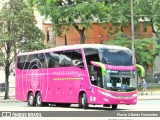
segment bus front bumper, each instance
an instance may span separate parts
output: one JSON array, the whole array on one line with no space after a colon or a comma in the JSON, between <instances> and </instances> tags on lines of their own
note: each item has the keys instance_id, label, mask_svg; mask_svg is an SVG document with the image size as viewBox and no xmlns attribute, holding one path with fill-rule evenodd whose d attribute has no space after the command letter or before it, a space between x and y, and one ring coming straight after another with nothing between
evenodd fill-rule
<instances>
[{"instance_id":1,"label":"bus front bumper","mask_svg":"<svg viewBox=\"0 0 160 120\"><path fill-rule=\"evenodd\" d=\"M133 94L124 94L126 95L122 94L123 95L120 94L114 95L107 93L103 92L102 94L101 92L102 98L103 98L101 102L103 102L105 104L122 104L131 105L135 105L137 102L137 93L136 92Z\"/></svg>"}]
</instances>

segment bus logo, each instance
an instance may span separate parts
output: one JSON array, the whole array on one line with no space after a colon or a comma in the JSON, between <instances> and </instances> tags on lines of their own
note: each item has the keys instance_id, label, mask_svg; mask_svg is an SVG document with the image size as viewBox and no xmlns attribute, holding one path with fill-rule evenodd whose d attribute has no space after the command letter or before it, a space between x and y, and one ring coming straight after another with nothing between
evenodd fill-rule
<instances>
[{"instance_id":1,"label":"bus logo","mask_svg":"<svg viewBox=\"0 0 160 120\"><path fill-rule=\"evenodd\" d=\"M31 84L32 88L36 89L38 86L38 82L39 78L38 74L38 70L33 70L31 76Z\"/></svg>"}]
</instances>

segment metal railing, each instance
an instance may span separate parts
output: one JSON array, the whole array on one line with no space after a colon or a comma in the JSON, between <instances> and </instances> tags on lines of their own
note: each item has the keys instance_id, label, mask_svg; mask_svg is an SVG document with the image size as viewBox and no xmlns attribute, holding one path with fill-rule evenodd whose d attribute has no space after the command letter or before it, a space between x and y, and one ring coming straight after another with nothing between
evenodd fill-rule
<instances>
[{"instance_id":1,"label":"metal railing","mask_svg":"<svg viewBox=\"0 0 160 120\"><path fill-rule=\"evenodd\" d=\"M148 95L156 95L160 96L160 83L148 83L147 86L147 91ZM143 86L142 85L138 85L137 88L140 94L141 94L143 93L142 89L143 91Z\"/></svg>"},{"instance_id":2,"label":"metal railing","mask_svg":"<svg viewBox=\"0 0 160 120\"><path fill-rule=\"evenodd\" d=\"M9 87L9 94L8 92L9 96L9 99L4 99L5 93L5 86L0 86L0 102L3 101L15 101L15 87Z\"/></svg>"}]
</instances>

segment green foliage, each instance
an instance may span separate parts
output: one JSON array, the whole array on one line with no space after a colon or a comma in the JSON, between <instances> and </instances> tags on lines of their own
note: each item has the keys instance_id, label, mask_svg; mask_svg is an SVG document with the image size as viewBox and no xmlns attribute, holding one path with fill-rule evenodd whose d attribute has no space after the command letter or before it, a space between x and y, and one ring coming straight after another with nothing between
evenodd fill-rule
<instances>
[{"instance_id":1,"label":"green foliage","mask_svg":"<svg viewBox=\"0 0 160 120\"><path fill-rule=\"evenodd\" d=\"M38 44L41 49L43 45L42 42L44 39L44 35L41 30L38 29L35 25L36 23L35 18L33 12L33 10L24 3L23 0L11 0L7 2L6 2L0 11L0 41L1 51L5 56L5 54L15 50L15 45L16 45L16 49L22 49L26 51L34 50L39 48L37 47L33 48ZM29 43L33 43L31 44L29 46ZM4 48L6 47L6 44L8 48ZM11 57L10 59L12 59ZM15 43L16 41L16 44Z\"/></svg>"},{"instance_id":2,"label":"green foliage","mask_svg":"<svg viewBox=\"0 0 160 120\"><path fill-rule=\"evenodd\" d=\"M154 0L154 2L152 6L153 6L152 9L152 13L155 13L153 14L153 18L152 18L154 23L157 28L155 30L157 36L160 37L160 15L159 17L160 9L160 3L159 5L160 1L160 0Z\"/></svg>"},{"instance_id":3,"label":"green foliage","mask_svg":"<svg viewBox=\"0 0 160 120\"><path fill-rule=\"evenodd\" d=\"M9 1L4 3L0 11L0 54L2 55L0 58L0 64L6 66L6 64L10 65L15 59L16 52L23 50L24 51L29 51L34 50L41 49L45 47L43 43L44 37L44 35L41 30L40 30L35 26L36 22L34 17L33 10L29 7L21 0L11 0Z\"/></svg>"},{"instance_id":4,"label":"green foliage","mask_svg":"<svg viewBox=\"0 0 160 120\"><path fill-rule=\"evenodd\" d=\"M80 42L84 43L85 41L85 31L92 23L97 22L101 22L105 20L105 22L107 17L108 17L110 10L111 10L109 6L106 6L104 2L97 2L97 0L28 0L31 5L33 5L38 8L39 12L43 15L47 17L51 18L51 20L54 25L54 30L58 33L56 34L61 35L66 26L73 25L73 26L79 33L82 41ZM82 24L77 24L80 23ZM65 27L64 26L65 24Z\"/></svg>"},{"instance_id":5,"label":"green foliage","mask_svg":"<svg viewBox=\"0 0 160 120\"><path fill-rule=\"evenodd\" d=\"M11 67L10 67L15 59L16 56L18 51L22 50L29 51L40 49L42 49L44 46L42 42L44 38L44 34L34 25L36 24L34 15L32 9L27 6L23 1L24 0L7 0L2 6L2 7L0 10L0 65L4 66L5 70L5 94L4 98L7 99L9 98L8 94L9 90L9 76Z\"/></svg>"},{"instance_id":6,"label":"green foliage","mask_svg":"<svg viewBox=\"0 0 160 120\"><path fill-rule=\"evenodd\" d=\"M144 28L142 32L146 32L148 26L150 26L152 27L152 31L158 38L160 34L160 15L159 17L160 9L160 0L133 0L134 4L133 3L134 19L134 26L138 34L140 34L140 31L137 31L141 29L142 30L138 24L139 22L139 20L143 20L144 22L143 21ZM120 27L121 32L124 32L125 28L129 27L130 26L131 16L131 1L129 0L108 0L104 2L106 5L110 4L111 8L112 8L110 12L110 19L109 19L112 24L113 22L114 27L112 27L110 31L112 31L113 32L113 28L114 29L114 33L110 33L113 34L114 34L118 32Z\"/></svg>"},{"instance_id":7,"label":"green foliage","mask_svg":"<svg viewBox=\"0 0 160 120\"><path fill-rule=\"evenodd\" d=\"M151 65L153 66L153 63L155 59L155 56L159 53L160 49L160 45L157 45L154 39L151 39L147 38L145 39L136 39L135 42L135 49L136 59L137 63L145 67L146 68ZM122 37L119 35L118 34L117 38L106 43L107 44L118 45L126 47L131 49L132 42L131 39L125 38L127 37Z\"/></svg>"}]
</instances>

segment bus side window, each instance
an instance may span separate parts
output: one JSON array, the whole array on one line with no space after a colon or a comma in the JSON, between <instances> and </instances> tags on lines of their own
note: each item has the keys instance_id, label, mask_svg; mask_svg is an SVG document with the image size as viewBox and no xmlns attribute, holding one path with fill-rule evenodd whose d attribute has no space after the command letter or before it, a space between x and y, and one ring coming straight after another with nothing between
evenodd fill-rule
<instances>
[{"instance_id":1,"label":"bus side window","mask_svg":"<svg viewBox=\"0 0 160 120\"><path fill-rule=\"evenodd\" d=\"M82 56L81 50L73 50L72 53L72 65L78 67L82 69L84 69L84 66Z\"/></svg>"},{"instance_id":2,"label":"bus side window","mask_svg":"<svg viewBox=\"0 0 160 120\"><path fill-rule=\"evenodd\" d=\"M86 61L89 73L91 83L94 85L101 87L102 87L102 83L101 85L102 81L102 78L101 69L92 65L91 62L92 61L100 62L98 61L100 61L99 56L99 54L97 53L99 53L97 49L91 48L86 48L84 49L86 60Z\"/></svg>"},{"instance_id":3,"label":"bus side window","mask_svg":"<svg viewBox=\"0 0 160 120\"><path fill-rule=\"evenodd\" d=\"M100 61L99 57L98 50L93 48L85 48L84 50L86 59L87 65L91 65L91 61L94 61L99 62Z\"/></svg>"},{"instance_id":4,"label":"bus side window","mask_svg":"<svg viewBox=\"0 0 160 120\"><path fill-rule=\"evenodd\" d=\"M51 53L47 53L45 54L47 59L46 61L48 65L48 68L55 68L60 66L59 61L60 60L59 56L60 56L58 52L49 52Z\"/></svg>"},{"instance_id":5,"label":"bus side window","mask_svg":"<svg viewBox=\"0 0 160 120\"><path fill-rule=\"evenodd\" d=\"M94 66L90 65L88 65L89 72L90 76L91 83L94 85L97 85L98 83L97 71L96 71Z\"/></svg>"},{"instance_id":6,"label":"bus side window","mask_svg":"<svg viewBox=\"0 0 160 120\"><path fill-rule=\"evenodd\" d=\"M30 62L27 61L27 56L23 55L25 56L19 56L18 59L17 64L17 68L21 69L22 70L29 69Z\"/></svg>"},{"instance_id":7,"label":"bus side window","mask_svg":"<svg viewBox=\"0 0 160 120\"><path fill-rule=\"evenodd\" d=\"M60 57L60 61L59 62L61 67L67 67L71 66L71 51L69 50L64 51L59 52L60 54L59 59Z\"/></svg>"},{"instance_id":8,"label":"bus side window","mask_svg":"<svg viewBox=\"0 0 160 120\"><path fill-rule=\"evenodd\" d=\"M49 59L48 62L48 68L53 68L54 66L54 61L51 59Z\"/></svg>"}]
</instances>

